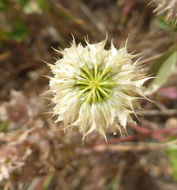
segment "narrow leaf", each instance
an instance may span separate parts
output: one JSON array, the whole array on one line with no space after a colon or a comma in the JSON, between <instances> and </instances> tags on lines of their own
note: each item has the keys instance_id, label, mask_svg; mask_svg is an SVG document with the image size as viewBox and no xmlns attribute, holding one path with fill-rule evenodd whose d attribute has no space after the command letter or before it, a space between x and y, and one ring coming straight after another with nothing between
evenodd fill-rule
<instances>
[{"instance_id":1,"label":"narrow leaf","mask_svg":"<svg viewBox=\"0 0 177 190\"><path fill-rule=\"evenodd\" d=\"M55 170L52 166L49 170L49 172L45 179L44 184L43 182L42 190L47 190L53 178L55 171Z\"/></svg>"},{"instance_id":2,"label":"narrow leaf","mask_svg":"<svg viewBox=\"0 0 177 190\"><path fill-rule=\"evenodd\" d=\"M173 176L174 180L177 180L177 148L169 148L165 150L166 155L167 155L170 162L171 166L173 170Z\"/></svg>"},{"instance_id":3,"label":"narrow leaf","mask_svg":"<svg viewBox=\"0 0 177 190\"><path fill-rule=\"evenodd\" d=\"M155 78L149 86L145 92L145 95L150 95L154 93L165 83L172 72L177 61L177 51L173 51L165 60L162 64L157 73L155 76Z\"/></svg>"}]
</instances>

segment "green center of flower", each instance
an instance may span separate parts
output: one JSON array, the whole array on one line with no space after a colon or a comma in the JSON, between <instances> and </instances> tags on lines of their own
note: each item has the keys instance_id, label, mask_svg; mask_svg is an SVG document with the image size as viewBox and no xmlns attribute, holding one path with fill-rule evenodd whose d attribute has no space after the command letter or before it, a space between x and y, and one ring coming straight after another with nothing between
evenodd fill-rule
<instances>
[{"instance_id":1,"label":"green center of flower","mask_svg":"<svg viewBox=\"0 0 177 190\"><path fill-rule=\"evenodd\" d=\"M92 69L89 69L85 66L81 68L80 69L80 74L79 76L75 78L75 84L74 86L78 89L78 98L80 98L82 97L88 104L100 102L107 98L107 99L111 97L111 93L114 86L116 86L116 82L112 79L113 74L111 71L113 70L110 68L101 69L98 65L94 65L96 66Z\"/></svg>"}]
</instances>

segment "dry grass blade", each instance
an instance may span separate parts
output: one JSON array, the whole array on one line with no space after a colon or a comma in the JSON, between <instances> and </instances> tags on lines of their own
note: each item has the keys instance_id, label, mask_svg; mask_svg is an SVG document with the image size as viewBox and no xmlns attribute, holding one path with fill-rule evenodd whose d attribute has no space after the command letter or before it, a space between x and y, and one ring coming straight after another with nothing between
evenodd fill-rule
<instances>
[{"instance_id":1,"label":"dry grass blade","mask_svg":"<svg viewBox=\"0 0 177 190\"><path fill-rule=\"evenodd\" d=\"M136 143L126 143L118 145L112 145L108 144L98 145L89 149L90 148L79 148L75 151L79 154L89 154L95 152L102 152L106 151L117 152L124 152L131 151L135 152L146 151L150 151L158 149L168 148L173 146L177 147L177 140L175 140L165 143L146 143L142 142Z\"/></svg>"}]
</instances>

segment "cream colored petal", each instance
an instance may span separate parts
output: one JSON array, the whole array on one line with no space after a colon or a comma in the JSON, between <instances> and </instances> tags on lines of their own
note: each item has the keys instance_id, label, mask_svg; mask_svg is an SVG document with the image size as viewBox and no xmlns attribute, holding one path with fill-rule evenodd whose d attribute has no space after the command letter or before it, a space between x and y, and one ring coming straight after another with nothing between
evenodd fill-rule
<instances>
[{"instance_id":1,"label":"cream colored petal","mask_svg":"<svg viewBox=\"0 0 177 190\"><path fill-rule=\"evenodd\" d=\"M106 138L106 131L114 132L121 129L120 125L124 128L126 128L127 122L133 122L130 114L135 113L134 109L138 107L138 95L144 97L144 88L142 85L151 77L142 77L136 64L132 64L132 60L136 55L129 54L126 47L117 50L112 43L110 50L104 50L106 40L99 43L93 44L88 43L85 47L80 44L76 45L74 38L70 48L67 48L62 51L63 57L55 62L55 64L48 66L51 68L53 75L50 79L49 85L52 96L52 102L55 104L54 109L54 114L58 116L57 121L63 121L66 126L74 125L78 127L80 132L83 134L83 138L94 131L98 132Z\"/></svg>"}]
</instances>

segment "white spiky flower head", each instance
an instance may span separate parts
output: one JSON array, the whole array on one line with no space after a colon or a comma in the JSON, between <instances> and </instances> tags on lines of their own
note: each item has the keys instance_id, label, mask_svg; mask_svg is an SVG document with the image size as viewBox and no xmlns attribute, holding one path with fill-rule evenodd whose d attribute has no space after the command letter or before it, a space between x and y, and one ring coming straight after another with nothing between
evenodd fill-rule
<instances>
[{"instance_id":1,"label":"white spiky flower head","mask_svg":"<svg viewBox=\"0 0 177 190\"><path fill-rule=\"evenodd\" d=\"M151 0L153 4L157 5L156 6L156 9L153 11L155 12L159 15L164 14L166 14L165 19L168 23L168 21L173 21L176 25L177 21L177 0Z\"/></svg>"},{"instance_id":2,"label":"white spiky flower head","mask_svg":"<svg viewBox=\"0 0 177 190\"><path fill-rule=\"evenodd\" d=\"M77 126L83 135L83 138L88 134L96 130L106 138L106 131L115 132L119 129L126 128L127 122L133 122L130 114L134 113L135 115L134 109L140 107L138 102L139 96L143 96L143 83L150 78L148 78L139 73L139 70L135 63L132 62L132 58L136 55L128 54L126 46L118 50L111 43L111 47L108 51L104 49L106 40L95 44L90 44L86 41L86 45L85 47L80 44L77 46L74 39L70 48L67 48L60 52L63 56L63 58L57 60L54 65L50 65L53 75L50 79L50 92L53 94L52 101L55 104L53 113L59 117L55 122L63 121L65 127L72 126Z\"/></svg>"}]
</instances>

